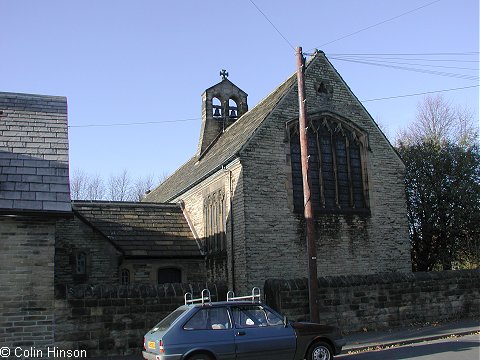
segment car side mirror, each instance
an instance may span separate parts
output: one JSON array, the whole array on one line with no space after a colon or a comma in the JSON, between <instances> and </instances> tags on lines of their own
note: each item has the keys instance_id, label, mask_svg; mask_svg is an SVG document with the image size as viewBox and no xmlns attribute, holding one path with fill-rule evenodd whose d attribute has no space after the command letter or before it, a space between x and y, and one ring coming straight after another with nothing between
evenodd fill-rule
<instances>
[{"instance_id":1,"label":"car side mirror","mask_svg":"<svg viewBox=\"0 0 480 360\"><path fill-rule=\"evenodd\" d=\"M283 323L285 328L288 327L288 319L286 315L284 315L283 319Z\"/></svg>"}]
</instances>

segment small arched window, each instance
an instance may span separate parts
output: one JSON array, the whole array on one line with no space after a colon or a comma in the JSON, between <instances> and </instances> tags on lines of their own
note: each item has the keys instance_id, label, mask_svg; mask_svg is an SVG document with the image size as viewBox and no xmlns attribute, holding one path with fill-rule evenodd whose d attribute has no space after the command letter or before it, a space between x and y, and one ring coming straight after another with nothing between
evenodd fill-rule
<instances>
[{"instance_id":1,"label":"small arched window","mask_svg":"<svg viewBox=\"0 0 480 360\"><path fill-rule=\"evenodd\" d=\"M228 108L229 114L228 114L231 119L236 119L238 116L238 107L237 103L234 99L230 98L229 101L229 106Z\"/></svg>"},{"instance_id":2,"label":"small arched window","mask_svg":"<svg viewBox=\"0 0 480 360\"><path fill-rule=\"evenodd\" d=\"M181 270L177 268L162 268L158 270L157 283L159 284L172 283L180 283L182 282L181 277Z\"/></svg>"},{"instance_id":3,"label":"small arched window","mask_svg":"<svg viewBox=\"0 0 480 360\"><path fill-rule=\"evenodd\" d=\"M219 99L216 97L215 96L212 100L212 106L213 116L214 118L218 118L222 117L222 108L220 99Z\"/></svg>"},{"instance_id":4,"label":"small arched window","mask_svg":"<svg viewBox=\"0 0 480 360\"><path fill-rule=\"evenodd\" d=\"M124 268L124 269L121 270L121 284L124 285L129 285L130 283L130 272L129 270Z\"/></svg>"},{"instance_id":5,"label":"small arched window","mask_svg":"<svg viewBox=\"0 0 480 360\"><path fill-rule=\"evenodd\" d=\"M75 258L75 266L76 274L80 275L84 275L86 274L87 266L87 256L85 252L81 251L76 253Z\"/></svg>"}]
</instances>

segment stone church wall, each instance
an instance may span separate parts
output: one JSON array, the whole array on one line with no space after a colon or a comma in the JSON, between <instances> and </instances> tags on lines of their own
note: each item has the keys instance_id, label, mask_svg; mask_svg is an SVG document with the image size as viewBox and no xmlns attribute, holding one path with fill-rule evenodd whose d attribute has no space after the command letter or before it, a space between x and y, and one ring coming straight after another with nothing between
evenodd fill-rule
<instances>
[{"instance_id":1,"label":"stone church wall","mask_svg":"<svg viewBox=\"0 0 480 360\"><path fill-rule=\"evenodd\" d=\"M27 348L34 347L40 350L53 346L54 340L53 326L54 314L54 288L53 284L54 266L55 220L36 217L0 217L0 311L0 345L11 349L17 347Z\"/></svg>"},{"instance_id":2,"label":"stone church wall","mask_svg":"<svg viewBox=\"0 0 480 360\"><path fill-rule=\"evenodd\" d=\"M73 219L59 220L57 224L55 251L55 284L75 284L90 283L119 284L120 280L118 270L120 264L121 252L117 249L101 234L75 216ZM87 255L87 272L84 276L75 274L75 253L78 251L84 251Z\"/></svg>"},{"instance_id":3,"label":"stone church wall","mask_svg":"<svg viewBox=\"0 0 480 360\"><path fill-rule=\"evenodd\" d=\"M175 268L181 270L182 282L187 283L192 283L203 282L207 280L205 273L205 263L203 258L198 259L183 259L179 262L178 259L127 259L122 262L121 267L122 268L128 269L133 276L131 279L131 283L138 284L158 284L158 270L164 268Z\"/></svg>"},{"instance_id":4,"label":"stone church wall","mask_svg":"<svg viewBox=\"0 0 480 360\"><path fill-rule=\"evenodd\" d=\"M377 275L322 277L318 279L318 299L320 319L322 323L338 326L345 332L368 331L416 324L441 322L447 320L476 317L480 316L480 270L469 270L403 274L393 273ZM305 320L309 318L307 279L285 280L272 280L266 280L265 287L266 303L285 314L292 320Z\"/></svg>"},{"instance_id":5,"label":"stone church wall","mask_svg":"<svg viewBox=\"0 0 480 360\"><path fill-rule=\"evenodd\" d=\"M373 274L393 271L406 272L411 271L403 177L404 166L385 137L347 87L326 62L319 61L307 69L306 85L307 91L307 109L309 113L328 111L336 113L354 123L368 134L369 147L367 153L368 192L370 214L316 214L318 276L342 274ZM246 267L246 282L249 286L261 286L267 277L289 278L306 276L307 268L306 247L304 231L303 214L294 213L289 141L286 130L286 123L298 119L298 95L294 88L279 104L270 116L262 125L241 155L243 169L245 218L245 249L248 260ZM322 81L332 90L329 98L320 97L315 90L316 85Z\"/></svg>"},{"instance_id":6,"label":"stone church wall","mask_svg":"<svg viewBox=\"0 0 480 360\"><path fill-rule=\"evenodd\" d=\"M237 244L243 244L244 229L243 191L242 168L238 162L234 162L226 168L219 171L203 182L173 201L178 202L183 201L185 206L185 210L195 231L196 236L204 243L205 237L204 200L208 195L217 190L222 189L225 196L225 210L223 220L225 223L225 241L226 247L225 251L215 254L207 254L206 259L206 269L208 281L222 281L228 283L230 289L234 289L235 281L242 281L245 277L245 255L242 249L237 247ZM227 254L232 254L232 238L235 245L234 256L227 256ZM235 272L235 280L232 281L232 272Z\"/></svg>"},{"instance_id":7,"label":"stone church wall","mask_svg":"<svg viewBox=\"0 0 480 360\"><path fill-rule=\"evenodd\" d=\"M55 284L67 285L80 284L107 284L116 285L120 284L120 269L128 269L130 273L130 283L143 284L156 284L158 280L158 269L171 267L180 269L182 274L182 281L191 283L206 281L204 259L183 259L179 264L177 260L167 259L124 259L123 254L110 242L104 236L76 216L72 219L57 221L55 257ZM87 253L87 272L84 276L75 274L75 254L79 250Z\"/></svg>"}]
</instances>

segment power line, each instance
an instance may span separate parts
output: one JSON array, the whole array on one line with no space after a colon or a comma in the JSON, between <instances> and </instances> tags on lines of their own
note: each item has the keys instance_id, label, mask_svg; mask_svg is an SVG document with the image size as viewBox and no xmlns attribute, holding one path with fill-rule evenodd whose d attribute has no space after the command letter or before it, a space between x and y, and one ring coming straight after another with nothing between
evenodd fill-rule
<instances>
[{"instance_id":1,"label":"power line","mask_svg":"<svg viewBox=\"0 0 480 360\"><path fill-rule=\"evenodd\" d=\"M447 89L432 91L418 93L412 94L408 94L395 96L379 98L363 100L361 100L362 104L364 102L378 101L383 100L387 100L399 98L409 97L423 95L435 93L445 92L452 91L467 89L472 88L479 87L480 85L475 85L471 86L463 87Z\"/></svg>"},{"instance_id":2,"label":"power line","mask_svg":"<svg viewBox=\"0 0 480 360\"><path fill-rule=\"evenodd\" d=\"M477 55L480 53L478 52L443 52L439 53L331 53L327 55L344 56L350 55L357 56L369 56L373 55L378 56L418 56L416 55L425 56L436 56L453 55L468 56Z\"/></svg>"},{"instance_id":3,"label":"power line","mask_svg":"<svg viewBox=\"0 0 480 360\"><path fill-rule=\"evenodd\" d=\"M436 62L444 62L467 63L479 63L479 60L470 60L448 59L436 59L416 58L400 57L390 56L390 53L384 56L378 55L380 56L374 56L373 54L370 56L359 55L349 54L327 54L328 57L335 57L348 58L368 60L400 60L413 61ZM414 55L419 55L418 53Z\"/></svg>"},{"instance_id":4,"label":"power line","mask_svg":"<svg viewBox=\"0 0 480 360\"><path fill-rule=\"evenodd\" d=\"M368 59L372 62L379 63L393 64L408 65L421 66L425 67L446 68L451 69L468 70L477 71L480 69L476 68L469 68L452 66L424 64L407 62L387 61L390 60L395 60L391 58L376 58L354 57L344 57L341 59L347 60L361 60ZM339 57L331 57L336 59L340 59ZM406 60L411 60L409 59L403 59Z\"/></svg>"},{"instance_id":5,"label":"power line","mask_svg":"<svg viewBox=\"0 0 480 360\"><path fill-rule=\"evenodd\" d=\"M397 19L401 17L429 6L442 0L436 0L434 1L424 5L408 11L394 17L385 20L370 26L363 28L352 33L348 34L336 39L323 44L319 47L321 48L324 46L338 41L354 35L372 28L383 24L390 21Z\"/></svg>"},{"instance_id":6,"label":"power line","mask_svg":"<svg viewBox=\"0 0 480 360\"><path fill-rule=\"evenodd\" d=\"M330 58L341 61L350 62L369 65L384 67L416 72L424 73L434 75L465 79L478 81L479 77L475 76L453 73L443 72L424 69L421 69L410 67L399 66L383 64L379 63L356 60L352 60L332 57Z\"/></svg>"},{"instance_id":7,"label":"power line","mask_svg":"<svg viewBox=\"0 0 480 360\"><path fill-rule=\"evenodd\" d=\"M193 121L202 119L200 118L193 118L189 119L183 119L160 121L140 122L128 123L106 124L98 124L76 125L69 125L68 128L76 128L99 127L103 127L126 126L139 125L154 124L171 123ZM425 92L411 94L407 94L373 99L361 100L362 104L364 102L387 100L398 98L409 97L429 94L436 93L454 91L479 87L480 85L475 85L471 86L437 90Z\"/></svg>"},{"instance_id":8,"label":"power line","mask_svg":"<svg viewBox=\"0 0 480 360\"><path fill-rule=\"evenodd\" d=\"M70 125L67 127L72 128L77 128L98 127L102 127L123 126L139 125L156 124L169 123L184 122L200 120L202 118L191 118L187 119L178 119L174 120L156 121L142 122L124 123L102 124L97 124L75 125Z\"/></svg>"},{"instance_id":9,"label":"power line","mask_svg":"<svg viewBox=\"0 0 480 360\"><path fill-rule=\"evenodd\" d=\"M294 51L296 51L295 47L292 44L279 30L273 23L259 7L255 4L253 0L249 0L255 7L263 16L271 25L276 31L286 42ZM436 0L439 1L441 0Z\"/></svg>"}]
</instances>

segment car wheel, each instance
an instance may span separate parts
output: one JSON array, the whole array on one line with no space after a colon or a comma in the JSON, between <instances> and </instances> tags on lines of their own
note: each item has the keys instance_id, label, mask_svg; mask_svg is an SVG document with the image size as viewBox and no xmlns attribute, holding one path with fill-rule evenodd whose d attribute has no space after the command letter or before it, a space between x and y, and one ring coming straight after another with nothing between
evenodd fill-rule
<instances>
[{"instance_id":1,"label":"car wheel","mask_svg":"<svg viewBox=\"0 0 480 360\"><path fill-rule=\"evenodd\" d=\"M212 359L209 355L205 354L195 354L189 357L188 356L188 360L212 360Z\"/></svg>"},{"instance_id":2,"label":"car wheel","mask_svg":"<svg viewBox=\"0 0 480 360\"><path fill-rule=\"evenodd\" d=\"M321 341L316 343L311 346L308 353L307 360L332 360L333 358L333 353L331 347L326 343Z\"/></svg>"}]
</instances>

